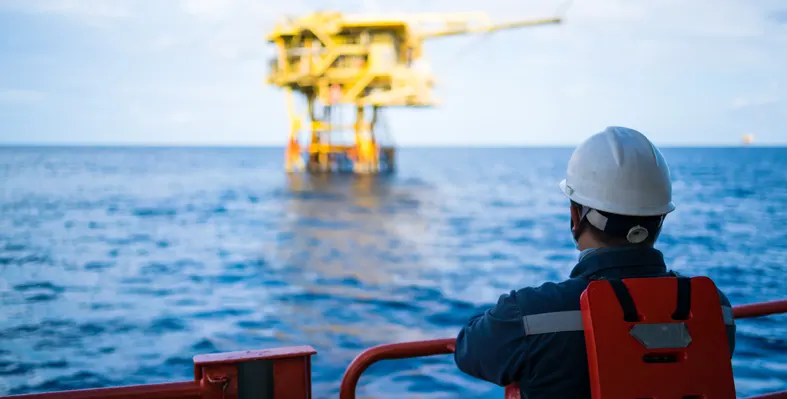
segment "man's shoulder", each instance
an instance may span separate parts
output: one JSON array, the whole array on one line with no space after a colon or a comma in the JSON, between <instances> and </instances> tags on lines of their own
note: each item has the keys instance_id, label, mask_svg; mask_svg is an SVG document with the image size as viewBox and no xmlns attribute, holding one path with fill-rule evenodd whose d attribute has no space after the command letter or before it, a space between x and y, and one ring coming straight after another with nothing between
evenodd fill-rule
<instances>
[{"instance_id":1,"label":"man's shoulder","mask_svg":"<svg viewBox=\"0 0 787 399\"><path fill-rule=\"evenodd\" d=\"M716 284L711 277L707 276L693 276L682 273L676 271L672 271L676 276L692 278L695 277L705 277L711 280L716 287L717 292L720 298L720 301L722 305L727 307L732 306L728 298L722 290Z\"/></svg>"},{"instance_id":2,"label":"man's shoulder","mask_svg":"<svg viewBox=\"0 0 787 399\"><path fill-rule=\"evenodd\" d=\"M546 282L538 286L526 287L516 291L516 301L524 316L528 315L555 312L580 310L580 297L588 284L588 280L577 278L572 278L559 282Z\"/></svg>"},{"instance_id":3,"label":"man's shoulder","mask_svg":"<svg viewBox=\"0 0 787 399\"><path fill-rule=\"evenodd\" d=\"M538 286L526 287L511 293L508 301L515 302L523 315L538 314L542 313L577 310L580 310L580 297L589 284L588 280L581 278L572 278L558 282L546 282ZM717 287L718 294L722 305L729 307L730 301L722 290Z\"/></svg>"}]
</instances>

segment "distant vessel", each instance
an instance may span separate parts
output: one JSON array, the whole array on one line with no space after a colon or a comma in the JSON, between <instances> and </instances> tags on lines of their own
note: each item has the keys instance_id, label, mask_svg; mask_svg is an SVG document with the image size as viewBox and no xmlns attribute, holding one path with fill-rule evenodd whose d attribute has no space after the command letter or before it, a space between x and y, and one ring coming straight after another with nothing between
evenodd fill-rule
<instances>
[{"instance_id":1,"label":"distant vessel","mask_svg":"<svg viewBox=\"0 0 787 399\"><path fill-rule=\"evenodd\" d=\"M754 135L752 134L746 134L742 136L742 141L743 145L747 145L751 144L754 140Z\"/></svg>"}]
</instances>

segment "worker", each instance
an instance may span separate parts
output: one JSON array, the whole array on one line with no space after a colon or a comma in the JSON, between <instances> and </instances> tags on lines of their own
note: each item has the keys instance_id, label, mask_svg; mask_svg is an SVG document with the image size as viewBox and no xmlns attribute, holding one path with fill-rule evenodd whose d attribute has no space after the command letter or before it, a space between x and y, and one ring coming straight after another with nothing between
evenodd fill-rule
<instances>
[{"instance_id":1,"label":"worker","mask_svg":"<svg viewBox=\"0 0 787 399\"><path fill-rule=\"evenodd\" d=\"M459 332L455 348L455 361L459 369L471 376L503 386L518 382L523 397L531 399L546 398L591 398L587 356L581 316L577 317L581 295L591 280L671 276L662 254L654 245L660 233L665 216L674 210L670 173L666 161L658 149L640 132L626 127L609 127L587 139L575 149L568 163L566 176L559 186L570 202L570 230L580 258L567 280L558 283L548 282L536 287L528 287L502 295L495 306L472 318ZM734 350L735 325L731 321L726 328L731 355ZM720 291L721 307L729 309L729 300Z\"/></svg>"}]
</instances>

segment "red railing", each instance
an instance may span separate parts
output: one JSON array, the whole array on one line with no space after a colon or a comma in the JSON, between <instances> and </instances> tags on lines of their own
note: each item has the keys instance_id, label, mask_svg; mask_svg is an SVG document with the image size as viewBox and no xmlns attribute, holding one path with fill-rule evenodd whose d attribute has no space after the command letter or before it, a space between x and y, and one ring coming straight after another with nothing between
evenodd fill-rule
<instances>
[{"instance_id":1,"label":"red railing","mask_svg":"<svg viewBox=\"0 0 787 399\"><path fill-rule=\"evenodd\" d=\"M434 340L380 345L366 350L358 355L351 363L346 370L340 388L340 399L356 399L356 387L362 373L373 364L381 360L402 359L454 353L455 339L438 339ZM776 301L738 306L733 308L733 314L735 318L750 318L783 313L787 313L787 300ZM505 399L516 399L520 398L519 388L515 383L506 387L505 392ZM787 399L787 391L786 391L748 398L750 399Z\"/></svg>"},{"instance_id":2,"label":"red railing","mask_svg":"<svg viewBox=\"0 0 787 399\"><path fill-rule=\"evenodd\" d=\"M346 370L340 386L340 399L355 399L356 387L361 375L368 367L377 362L383 360L390 360L412 358L454 353L455 338L448 339L444 339L388 344L378 346L368 349L357 356L351 363Z\"/></svg>"},{"instance_id":3,"label":"red railing","mask_svg":"<svg viewBox=\"0 0 787 399\"><path fill-rule=\"evenodd\" d=\"M736 319L741 318L750 318L759 317L776 314L787 313L787 300L779 300L777 301L765 302L745 305L741 305L733 307L733 314Z\"/></svg>"},{"instance_id":4,"label":"red railing","mask_svg":"<svg viewBox=\"0 0 787 399\"><path fill-rule=\"evenodd\" d=\"M55 392L12 396L8 398L46 399L201 399L233 399L251 397L259 399L311 399L311 356L317 352L311 346L304 346L257 351L248 351L194 356L194 381ZM377 361L420 357L453 353L455 340L450 339L388 344L371 348L359 354L347 368L340 389L340 399L355 399L356 387L363 372ZM733 313L736 318L749 318L787 312L787 300L734 307ZM506 390L506 399L519 399L518 386L508 386ZM787 392L759 396L749 399L787 399Z\"/></svg>"}]
</instances>

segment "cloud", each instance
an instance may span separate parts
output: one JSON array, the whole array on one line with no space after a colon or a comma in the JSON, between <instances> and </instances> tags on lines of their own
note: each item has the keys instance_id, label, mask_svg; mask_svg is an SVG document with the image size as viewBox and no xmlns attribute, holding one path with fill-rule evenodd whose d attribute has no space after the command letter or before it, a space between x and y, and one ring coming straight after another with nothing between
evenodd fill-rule
<instances>
[{"instance_id":1,"label":"cloud","mask_svg":"<svg viewBox=\"0 0 787 399\"><path fill-rule=\"evenodd\" d=\"M225 132L221 139L236 135L237 140L263 137L257 133L266 130L269 142L283 141L287 130L282 91L262 84L272 49L263 38L284 15L299 16L318 9L348 12L436 12L487 11L494 22L551 17L567 7L564 24L489 35L441 40L426 45L438 83L436 95L445 106L429 112L393 110L392 128L399 142L417 141L427 136L436 140L479 139L466 129L487 129L501 140L520 140L548 130L565 142L575 141L586 125L629 122L654 131L670 129L668 121L685 118L706 119L723 126L734 110L758 107L773 113L771 105L784 98L784 89L766 86L769 79L787 86L787 56L781 50L787 46L787 26L783 25L784 0L710 0L687 2L680 0L530 0L505 0L481 2L474 0L340 0L275 2L254 0L72 0L0 0L0 7L57 16L102 29L100 40L72 42L67 38L57 39L63 50L58 56L42 53L35 57L68 57L68 46L79 44L92 51L70 65L69 79L53 77L47 81L68 86L75 93L87 93L73 101L104 101L124 112L133 126L138 120L152 138L156 129L165 127L186 140L198 136L197 130ZM61 64L62 59L50 58L40 71ZM532 111L523 123L519 109ZM16 80L0 81L0 86L17 84ZM15 68L23 72L28 64L21 62ZM434 131L459 132L437 136ZM133 112L131 104L144 105Z\"/></svg>"},{"instance_id":2,"label":"cloud","mask_svg":"<svg viewBox=\"0 0 787 399\"><path fill-rule=\"evenodd\" d=\"M165 129L184 127L198 122L202 119L192 111L184 109L173 108L172 106L166 107L155 107L145 104L133 104L126 110L136 125L146 128L152 128L156 129L167 128Z\"/></svg>"},{"instance_id":3,"label":"cloud","mask_svg":"<svg viewBox=\"0 0 787 399\"><path fill-rule=\"evenodd\" d=\"M28 104L40 102L46 98L46 93L34 90L14 89L6 89L0 88L0 103L13 104Z\"/></svg>"},{"instance_id":4,"label":"cloud","mask_svg":"<svg viewBox=\"0 0 787 399\"><path fill-rule=\"evenodd\" d=\"M181 37L177 42L186 46L198 40L204 49L219 58L233 59L244 58L251 48L259 48L264 34L272 28L275 21L286 15L301 15L317 9L333 9L345 12L373 12L377 13L418 12L486 11L496 21L508 21L514 19L550 17L565 10L565 23L558 29L535 29L527 34L550 40L569 38L594 43L599 37L614 34L626 34L624 38L645 38L661 42L697 37L725 39L762 37L766 32L765 20L780 21L784 11L779 0L764 0L756 4L734 0L722 0L687 2L680 0L654 0L646 2L633 2L629 0L539 0L524 3L514 0L501 0L480 5L474 0L400 0L395 2L371 0L304 1L273 2L254 0L165 0L148 3L131 0L106 1L102 0L7 0L3 5L10 4L30 11L56 13L71 17L99 19L135 18L140 24L157 17L180 22L177 31ZM161 38L156 38L151 48L169 48L173 44L162 45ZM151 3L160 5L152 8Z\"/></svg>"},{"instance_id":5,"label":"cloud","mask_svg":"<svg viewBox=\"0 0 787 399\"><path fill-rule=\"evenodd\" d=\"M780 24L787 24L787 9L783 9L772 12L770 16L773 21Z\"/></svg>"},{"instance_id":6,"label":"cloud","mask_svg":"<svg viewBox=\"0 0 787 399\"><path fill-rule=\"evenodd\" d=\"M160 51L164 51L172 48L177 46L180 43L177 37L172 36L164 35L166 36L161 36L153 40L151 44L152 49Z\"/></svg>"},{"instance_id":7,"label":"cloud","mask_svg":"<svg viewBox=\"0 0 787 399\"><path fill-rule=\"evenodd\" d=\"M739 109L759 107L772 105L777 103L781 100L778 97L765 95L766 96L743 97L739 97L734 100L732 104L732 109Z\"/></svg>"},{"instance_id":8,"label":"cloud","mask_svg":"<svg viewBox=\"0 0 787 399\"><path fill-rule=\"evenodd\" d=\"M187 124L194 121L194 117L191 113L184 111L176 111L166 116L164 120L175 125L182 125Z\"/></svg>"},{"instance_id":9,"label":"cloud","mask_svg":"<svg viewBox=\"0 0 787 399\"><path fill-rule=\"evenodd\" d=\"M774 80L747 95L741 95L734 98L731 105L732 109L737 110L752 109L756 108L769 107L781 103L787 95L782 88L785 86L782 83Z\"/></svg>"},{"instance_id":10,"label":"cloud","mask_svg":"<svg viewBox=\"0 0 787 399\"><path fill-rule=\"evenodd\" d=\"M67 14L92 18L125 18L131 16L131 9L126 2L117 2L101 0L38 0L34 2L43 12Z\"/></svg>"},{"instance_id":11,"label":"cloud","mask_svg":"<svg viewBox=\"0 0 787 399\"><path fill-rule=\"evenodd\" d=\"M31 12L55 14L82 19L86 22L107 19L127 18L133 16L133 2L124 0L117 1L95 0L37 0L33 1L25 0L4 0L0 2L0 8L5 8Z\"/></svg>"}]
</instances>

